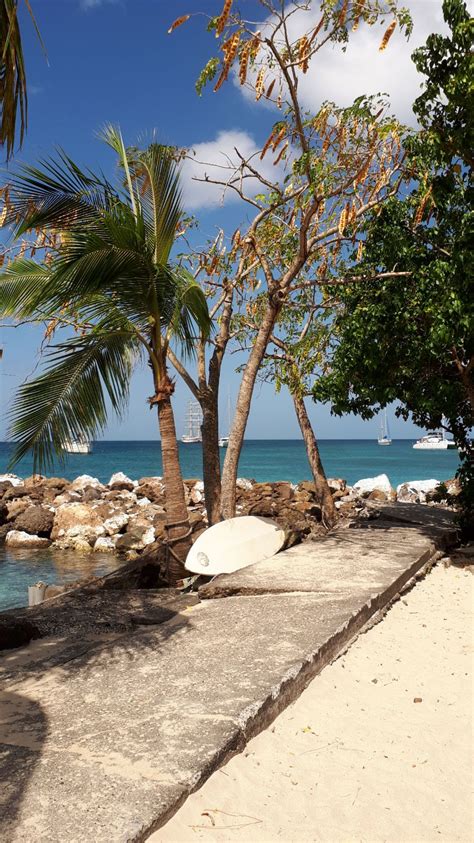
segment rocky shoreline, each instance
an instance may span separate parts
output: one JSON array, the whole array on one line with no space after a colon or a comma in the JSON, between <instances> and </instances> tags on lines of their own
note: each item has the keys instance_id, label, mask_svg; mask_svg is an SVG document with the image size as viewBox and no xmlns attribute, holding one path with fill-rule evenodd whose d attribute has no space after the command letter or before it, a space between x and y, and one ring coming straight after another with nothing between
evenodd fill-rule
<instances>
[{"instance_id":1,"label":"rocky shoreline","mask_svg":"<svg viewBox=\"0 0 474 843\"><path fill-rule=\"evenodd\" d=\"M105 484L88 475L82 475L71 481L55 477L49 478L37 475L23 479L13 474L0 475L0 541L13 548L45 548L51 546L80 553L110 552L130 561L162 540L165 532L166 516L165 489L161 477L143 477L136 482L119 471ZM237 483L237 515L251 514L274 518L287 530L289 544L307 537L320 535L324 531L313 482L305 481L295 485L288 482L262 483L240 478ZM340 478L328 480L337 508L343 519L363 515L367 500L453 505L459 490L458 480L452 479L441 483L437 480L411 481L392 489L387 475L363 479L351 486ZM202 480L188 479L184 483L193 540L207 527Z\"/></svg>"}]
</instances>

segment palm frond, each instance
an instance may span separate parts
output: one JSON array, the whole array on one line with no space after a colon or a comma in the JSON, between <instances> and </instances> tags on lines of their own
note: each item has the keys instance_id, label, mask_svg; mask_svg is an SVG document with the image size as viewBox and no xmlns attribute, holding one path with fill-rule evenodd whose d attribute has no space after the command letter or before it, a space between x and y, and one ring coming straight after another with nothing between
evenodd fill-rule
<instances>
[{"instance_id":1,"label":"palm frond","mask_svg":"<svg viewBox=\"0 0 474 843\"><path fill-rule=\"evenodd\" d=\"M115 413L121 415L127 404L130 376L137 348L135 337L121 331L104 330L104 326L100 326L85 337L74 338L53 347L49 353L50 365L40 376L26 383L19 389L14 407L10 415L12 437L16 445L11 464L15 464L29 451L33 452L34 472L51 466L54 456L63 457L62 447L66 440L94 436L105 427L107 419L107 397Z\"/></svg>"},{"instance_id":2,"label":"palm frond","mask_svg":"<svg viewBox=\"0 0 474 843\"><path fill-rule=\"evenodd\" d=\"M24 164L19 166L9 179L10 195L10 210L5 221L5 226L20 221L15 234L19 236L36 228L46 228L58 230L69 230L81 225L89 225L100 220L101 214L104 210L109 210L119 199L117 192L107 180L92 173L81 170L63 150L59 149L56 158L41 159L38 166Z\"/></svg>"},{"instance_id":3,"label":"palm frond","mask_svg":"<svg viewBox=\"0 0 474 843\"><path fill-rule=\"evenodd\" d=\"M210 335L211 323L206 298L200 286L184 268L180 267L175 269L173 273L176 287L176 294L174 310L169 323L170 334L181 347L183 352L186 356L194 356L197 336L202 335L206 338Z\"/></svg>"},{"instance_id":4,"label":"palm frond","mask_svg":"<svg viewBox=\"0 0 474 843\"><path fill-rule=\"evenodd\" d=\"M40 309L43 316L48 314L50 302L50 282L51 272L49 266L39 265L30 259L18 258L0 271L0 316L19 319L31 317ZM53 312L55 306L53 302Z\"/></svg>"},{"instance_id":5,"label":"palm frond","mask_svg":"<svg viewBox=\"0 0 474 843\"><path fill-rule=\"evenodd\" d=\"M27 99L26 78L21 35L18 20L18 0L0 0L0 34L2 49L0 60L0 102L1 110L0 133L0 145L6 147L7 161L13 153L17 130L17 120L19 120L19 143L22 144L27 126Z\"/></svg>"}]
</instances>

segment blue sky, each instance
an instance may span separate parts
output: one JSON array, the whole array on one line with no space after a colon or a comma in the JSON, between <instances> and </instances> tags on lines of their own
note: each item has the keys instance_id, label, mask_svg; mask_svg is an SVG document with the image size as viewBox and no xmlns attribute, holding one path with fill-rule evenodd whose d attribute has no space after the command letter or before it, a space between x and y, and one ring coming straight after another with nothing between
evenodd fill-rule
<instances>
[{"instance_id":1,"label":"blue sky","mask_svg":"<svg viewBox=\"0 0 474 843\"><path fill-rule=\"evenodd\" d=\"M220 154L232 149L236 139L248 149L267 137L273 120L270 110L243 97L241 90L230 82L216 95L210 89L199 99L193 85L202 67L213 54L215 40L205 32L205 19L196 17L170 35L166 31L174 18L198 9L212 15L220 12L223 0L179 0L172 4L159 0L38 0L33 4L48 55L47 64L28 18L24 17L24 47L30 92L28 136L17 160L33 161L52 152L55 145L61 145L77 162L110 172L114 160L94 135L105 122L119 123L127 141L133 142L155 128L162 141L197 148L200 157L217 161ZM362 31L344 56L337 49L325 58L324 65L309 71L301 94L308 109L329 97L344 105L363 92L389 91L396 114L408 122L412 119L410 104L418 92L419 82L409 57L413 48L441 25L441 0L408 0L416 26L409 46L397 32L385 54L377 52L381 32ZM4 348L1 379L1 408L10 407L15 388L35 367L43 331L28 325L3 331L1 341ZM247 432L247 438L300 438L290 399L283 393L277 396L270 385L257 388ZM199 219L198 239L204 241L222 226L231 232L247 213L238 203L221 205L218 195L186 179L187 206ZM105 439L148 439L156 437L156 417L147 410L146 397L150 394L149 373L146 368L134 375L129 415L121 424L111 417ZM341 419L332 418L328 408L308 403L316 432L321 438L372 437L377 434L377 421L365 422L351 416ZM234 371L237 361L230 355L225 366L221 405L226 406L228 391L235 398L240 380ZM178 380L175 404L178 432L182 431L186 403L191 395ZM402 437L416 436L417 428L390 415L392 435ZM256 16L260 5L253 0L242 0L240 5L249 19ZM6 422L0 419L0 438L5 438Z\"/></svg>"}]
</instances>

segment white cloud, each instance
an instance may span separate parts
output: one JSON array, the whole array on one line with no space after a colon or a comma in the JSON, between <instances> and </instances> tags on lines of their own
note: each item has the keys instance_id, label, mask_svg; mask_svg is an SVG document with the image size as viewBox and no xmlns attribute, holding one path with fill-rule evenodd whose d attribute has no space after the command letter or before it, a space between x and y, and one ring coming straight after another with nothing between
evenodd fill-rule
<instances>
[{"instance_id":1,"label":"white cloud","mask_svg":"<svg viewBox=\"0 0 474 843\"><path fill-rule=\"evenodd\" d=\"M251 164L270 181L274 182L281 174L281 168L273 166L273 159L269 153L261 162L258 154L261 149L249 133L238 130L220 131L213 140L191 145L190 158L186 159L183 165L182 175L185 207L191 211L200 208L211 208L241 200L235 190L210 183L195 180L207 177L211 180L227 180L237 171L240 161L236 149L245 160L251 159ZM254 195L264 189L255 178L244 180L244 192L248 195Z\"/></svg>"},{"instance_id":2,"label":"white cloud","mask_svg":"<svg viewBox=\"0 0 474 843\"><path fill-rule=\"evenodd\" d=\"M80 5L82 9L86 10L98 7L107 3L110 4L116 4L122 1L120 0L80 0Z\"/></svg>"},{"instance_id":3,"label":"white cloud","mask_svg":"<svg viewBox=\"0 0 474 843\"><path fill-rule=\"evenodd\" d=\"M314 57L306 75L300 74L299 90L301 102L305 108L316 111L324 100L334 101L338 105L345 106L351 104L356 97L365 94L385 93L389 95L391 110L401 121L413 124L415 120L411 107L414 99L419 95L423 77L418 74L410 56L416 47L424 44L428 35L433 32L446 32L446 26L443 19L441 0L406 0L400 4L408 7L414 23L413 33L409 41L397 29L392 37L386 50L381 53L378 48L384 31L390 19L386 20L385 26L378 25L371 27L361 24L356 33L351 33L347 48L344 53L339 44L327 45ZM318 3L308 11L298 10L290 17L288 25L290 40L295 40L319 21L321 12ZM242 89L249 98L254 99L252 91Z\"/></svg>"}]
</instances>

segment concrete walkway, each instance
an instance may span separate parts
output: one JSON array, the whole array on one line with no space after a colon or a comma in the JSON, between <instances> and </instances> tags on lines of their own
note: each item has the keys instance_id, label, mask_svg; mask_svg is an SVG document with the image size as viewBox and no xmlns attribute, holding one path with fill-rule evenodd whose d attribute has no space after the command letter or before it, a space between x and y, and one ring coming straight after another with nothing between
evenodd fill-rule
<instances>
[{"instance_id":1,"label":"concrete walkway","mask_svg":"<svg viewBox=\"0 0 474 843\"><path fill-rule=\"evenodd\" d=\"M145 840L150 832L164 824L184 801L221 763L267 725L341 649L427 565L439 549L456 540L449 513L412 505L384 507L383 516L355 529L341 529L322 541L301 545L233 575L219 578L201 590L202 603L174 609L168 602L165 620L150 628L86 640L42 639L21 650L6 653L2 661L5 671L0 708L2 766L6 783L2 789L2 841L55 841L107 843Z\"/></svg>"}]
</instances>

